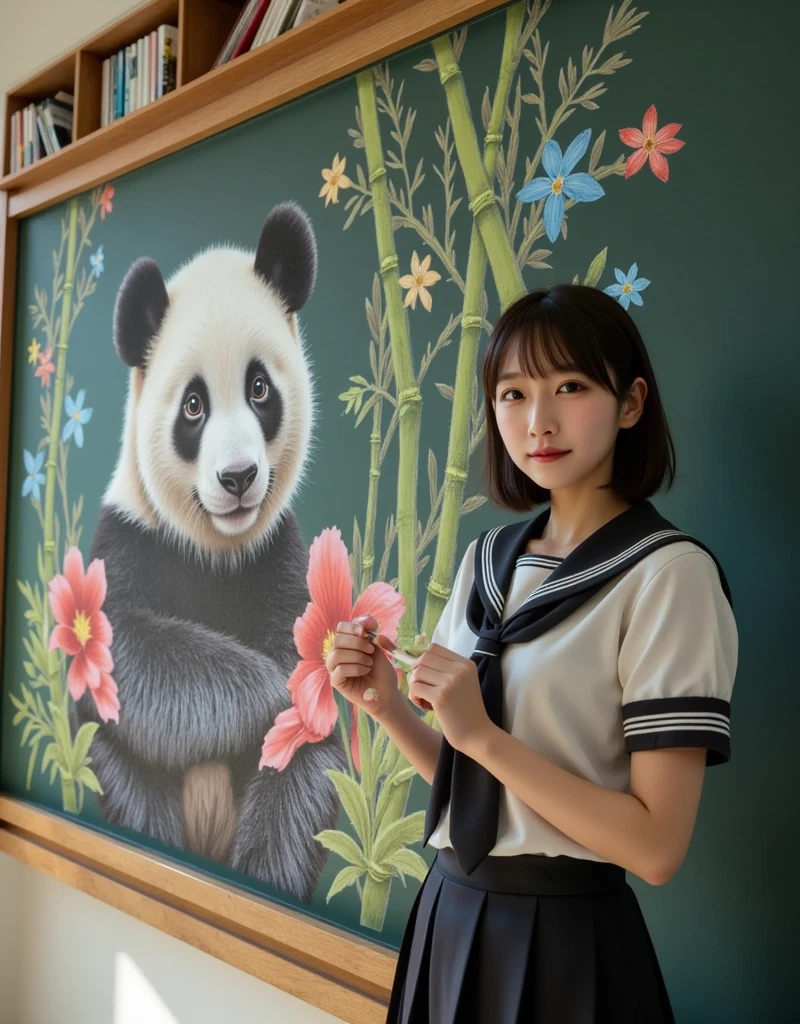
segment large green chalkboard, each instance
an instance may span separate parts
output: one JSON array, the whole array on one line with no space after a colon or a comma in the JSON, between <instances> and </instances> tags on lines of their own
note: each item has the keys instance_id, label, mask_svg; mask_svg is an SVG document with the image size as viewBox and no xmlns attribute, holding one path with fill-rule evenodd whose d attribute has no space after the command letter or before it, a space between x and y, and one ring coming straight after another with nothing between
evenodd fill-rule
<instances>
[{"instance_id":1,"label":"large green chalkboard","mask_svg":"<svg viewBox=\"0 0 800 1024\"><path fill-rule=\"evenodd\" d=\"M585 276L600 253L598 287L609 287L635 263L650 283L632 310L650 351L677 447L678 479L671 493L653 499L663 514L714 549L731 583L740 636L739 666L732 707L732 762L709 773L690 855L666 890L630 878L644 909L680 1022L788 1022L800 1018L790 950L796 912L798 830L790 771L799 696L791 644L797 493L793 428L798 361L793 262L797 201L791 178L799 150L787 109L800 16L786 1L765 16L748 3L654 3L647 12L624 3L613 10L588 0L557 0L547 9L527 6L522 29L541 16L514 68L495 184L502 215L527 286ZM318 394L311 467L294 507L306 547L328 527L339 527L355 571L354 597L370 579L398 577L397 543L383 560L387 523L397 514L399 430L390 429L396 385L388 355L377 400L357 427L356 417L376 391L369 349L391 344L380 323L385 304L355 75L112 182L79 198L77 282L66 359L68 402L59 417L50 529L58 523L52 569L60 572L65 549L72 543L88 558L102 497L117 458L128 372L112 348L112 313L119 284L137 256L151 255L167 275L208 245L226 242L253 249L268 211L283 200L295 200L311 218L319 250L319 282L301 318ZM374 80L398 262L393 284L407 297L414 273L425 288L406 310L414 373L422 396L415 505L423 534L443 483L457 354L472 219L445 95L429 43L382 64ZM28 644L41 641L42 581L36 555L45 535L48 442L56 382L54 264L65 273L69 244L69 203L25 219L20 228L4 620L0 784L6 792L67 814L59 760L41 764L47 745L70 746L63 736L31 746L51 691L40 677ZM385 882L368 916L362 907L365 875L325 900L348 860L331 850L310 905L221 864L108 824L90 787L82 789L80 817L88 826L112 832L396 948L419 881L411 874ZM601 200L568 205L565 229L550 242L542 219L525 240L532 205L517 205L516 192L538 173L543 130L564 149L588 128L592 135L575 171L591 173L604 187ZM484 138L484 92L495 97L507 14L501 9L452 35L479 140ZM481 502L480 405L469 422L473 447L454 544L456 560L477 532L507 517ZM626 162L637 150L620 139L620 129L639 128L652 105L660 127L678 121L680 147L667 147L668 179L658 157L625 178ZM412 634L421 631L437 544L437 512L420 556ZM431 860L413 838L429 789L417 776L395 817L416 815L403 848ZM487 321L499 312L497 283L490 267L486 277ZM379 430L380 477L370 474L370 435ZM368 519L374 523L374 566L364 559ZM53 656L55 683L63 697L66 664ZM533 100L544 49L544 106ZM358 839L351 817L342 808L337 829Z\"/></svg>"}]
</instances>

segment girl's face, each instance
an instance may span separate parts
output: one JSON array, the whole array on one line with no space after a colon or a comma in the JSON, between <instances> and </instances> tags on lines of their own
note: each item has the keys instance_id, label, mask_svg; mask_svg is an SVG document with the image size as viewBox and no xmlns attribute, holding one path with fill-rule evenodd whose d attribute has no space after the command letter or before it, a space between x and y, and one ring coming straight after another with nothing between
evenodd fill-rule
<instances>
[{"instance_id":1,"label":"girl's face","mask_svg":"<svg viewBox=\"0 0 800 1024\"><path fill-rule=\"evenodd\" d=\"M615 397L598 383L577 370L555 371L548 365L546 377L536 378L525 375L521 369L517 353L511 349L501 364L493 403L498 429L510 457L517 467L538 485L550 491L598 486L611 481L613 468L613 455L618 430L633 425L639 417L648 386L642 378L636 378L628 399L619 410ZM549 462L532 457L537 450L550 447L567 451L566 455Z\"/></svg>"}]
</instances>

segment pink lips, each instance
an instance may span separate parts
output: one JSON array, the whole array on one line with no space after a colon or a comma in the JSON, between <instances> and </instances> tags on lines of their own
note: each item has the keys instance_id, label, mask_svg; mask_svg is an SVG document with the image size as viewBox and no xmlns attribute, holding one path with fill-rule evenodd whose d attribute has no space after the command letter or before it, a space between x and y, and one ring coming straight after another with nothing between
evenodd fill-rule
<instances>
[{"instance_id":1,"label":"pink lips","mask_svg":"<svg viewBox=\"0 0 800 1024\"><path fill-rule=\"evenodd\" d=\"M550 462L559 459L570 452L564 451L562 452L553 452L546 454L540 454L534 453L531 457L540 462Z\"/></svg>"}]
</instances>

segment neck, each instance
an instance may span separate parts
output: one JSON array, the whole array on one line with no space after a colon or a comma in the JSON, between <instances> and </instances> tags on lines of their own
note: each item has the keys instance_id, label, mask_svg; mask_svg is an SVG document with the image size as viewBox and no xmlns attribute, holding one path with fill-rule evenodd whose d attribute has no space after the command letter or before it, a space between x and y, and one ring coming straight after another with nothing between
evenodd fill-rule
<instances>
[{"instance_id":1,"label":"neck","mask_svg":"<svg viewBox=\"0 0 800 1024\"><path fill-rule=\"evenodd\" d=\"M599 491L589 487L578 492L552 491L550 515L543 532L542 540L555 550L571 551L575 547L612 519L631 507L630 503L618 498L611 491Z\"/></svg>"}]
</instances>

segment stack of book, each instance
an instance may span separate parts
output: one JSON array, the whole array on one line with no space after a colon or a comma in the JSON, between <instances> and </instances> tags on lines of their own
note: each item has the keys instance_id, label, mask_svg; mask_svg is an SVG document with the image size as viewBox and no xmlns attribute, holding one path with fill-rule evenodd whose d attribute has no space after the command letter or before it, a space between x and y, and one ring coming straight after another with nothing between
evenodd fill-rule
<instances>
[{"instance_id":1,"label":"stack of book","mask_svg":"<svg viewBox=\"0 0 800 1024\"><path fill-rule=\"evenodd\" d=\"M312 18L337 5L341 0L247 0L241 13L213 66L218 67L248 51L259 47L299 24Z\"/></svg>"},{"instance_id":2,"label":"stack of book","mask_svg":"<svg viewBox=\"0 0 800 1024\"><path fill-rule=\"evenodd\" d=\"M39 103L31 103L12 115L10 122L10 169L12 173L37 161L42 157L58 151L72 141L74 99L73 95L64 91L58 91L53 98L46 98Z\"/></svg>"},{"instance_id":3,"label":"stack of book","mask_svg":"<svg viewBox=\"0 0 800 1024\"><path fill-rule=\"evenodd\" d=\"M177 80L177 63L178 31L175 26L163 24L145 36L123 48L102 62L101 128L115 120L143 107L176 88Z\"/></svg>"}]
</instances>

